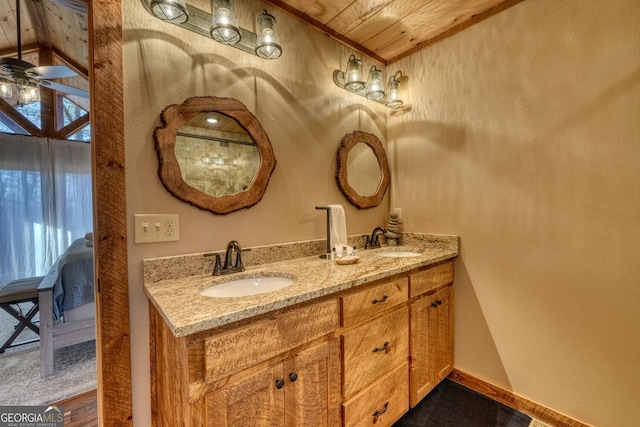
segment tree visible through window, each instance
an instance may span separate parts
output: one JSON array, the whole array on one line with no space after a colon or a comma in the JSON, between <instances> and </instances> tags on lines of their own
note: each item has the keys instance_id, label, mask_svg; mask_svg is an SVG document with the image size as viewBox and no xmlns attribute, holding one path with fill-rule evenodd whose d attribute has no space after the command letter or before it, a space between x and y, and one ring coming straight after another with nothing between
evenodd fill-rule
<instances>
[{"instance_id":1,"label":"tree visible through window","mask_svg":"<svg viewBox=\"0 0 640 427\"><path fill-rule=\"evenodd\" d=\"M87 114L85 110L63 97L63 126L66 126L71 123L75 120ZM69 136L68 139L89 142L91 136L90 123L77 132Z\"/></svg>"}]
</instances>

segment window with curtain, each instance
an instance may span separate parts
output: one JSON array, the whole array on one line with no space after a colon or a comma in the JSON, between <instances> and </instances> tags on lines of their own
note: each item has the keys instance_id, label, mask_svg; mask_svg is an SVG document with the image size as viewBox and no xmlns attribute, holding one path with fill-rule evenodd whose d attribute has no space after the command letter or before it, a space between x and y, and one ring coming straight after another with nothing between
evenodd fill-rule
<instances>
[{"instance_id":1,"label":"window with curtain","mask_svg":"<svg viewBox=\"0 0 640 427\"><path fill-rule=\"evenodd\" d=\"M45 275L55 261L73 241L91 231L93 226L90 145L82 142L53 140L24 135L0 135L0 287L13 279Z\"/></svg>"}]
</instances>

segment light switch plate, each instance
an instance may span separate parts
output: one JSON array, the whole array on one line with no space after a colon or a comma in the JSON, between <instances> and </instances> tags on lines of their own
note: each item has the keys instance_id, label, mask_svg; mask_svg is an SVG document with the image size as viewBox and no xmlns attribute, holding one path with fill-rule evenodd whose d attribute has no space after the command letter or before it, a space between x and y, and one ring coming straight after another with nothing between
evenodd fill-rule
<instances>
[{"instance_id":1,"label":"light switch plate","mask_svg":"<svg viewBox=\"0 0 640 427\"><path fill-rule=\"evenodd\" d=\"M179 214L134 214L135 240L135 244L177 241L179 240Z\"/></svg>"}]
</instances>

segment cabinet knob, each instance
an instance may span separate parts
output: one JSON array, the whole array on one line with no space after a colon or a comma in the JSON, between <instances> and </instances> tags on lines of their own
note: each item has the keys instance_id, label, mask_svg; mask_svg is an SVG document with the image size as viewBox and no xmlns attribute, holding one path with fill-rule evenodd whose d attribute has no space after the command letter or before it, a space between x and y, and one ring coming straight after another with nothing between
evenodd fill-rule
<instances>
[{"instance_id":1,"label":"cabinet knob","mask_svg":"<svg viewBox=\"0 0 640 427\"><path fill-rule=\"evenodd\" d=\"M277 380L276 381L276 387L277 389L281 389L283 388L285 383L284 380L280 379L279 379Z\"/></svg>"},{"instance_id":2,"label":"cabinet knob","mask_svg":"<svg viewBox=\"0 0 640 427\"><path fill-rule=\"evenodd\" d=\"M291 382L295 382L297 379L297 374L295 373L290 373L289 376L289 378Z\"/></svg>"},{"instance_id":3,"label":"cabinet knob","mask_svg":"<svg viewBox=\"0 0 640 427\"><path fill-rule=\"evenodd\" d=\"M385 302L388 298L388 296L387 295L383 295L383 298L379 299L375 299L370 303L374 304L381 303Z\"/></svg>"},{"instance_id":4,"label":"cabinet knob","mask_svg":"<svg viewBox=\"0 0 640 427\"><path fill-rule=\"evenodd\" d=\"M436 308L438 304L435 302L430 305L434 308Z\"/></svg>"},{"instance_id":5,"label":"cabinet knob","mask_svg":"<svg viewBox=\"0 0 640 427\"><path fill-rule=\"evenodd\" d=\"M377 347L372 350L374 353L383 351L387 352L389 349L389 342L384 342L382 347Z\"/></svg>"}]
</instances>

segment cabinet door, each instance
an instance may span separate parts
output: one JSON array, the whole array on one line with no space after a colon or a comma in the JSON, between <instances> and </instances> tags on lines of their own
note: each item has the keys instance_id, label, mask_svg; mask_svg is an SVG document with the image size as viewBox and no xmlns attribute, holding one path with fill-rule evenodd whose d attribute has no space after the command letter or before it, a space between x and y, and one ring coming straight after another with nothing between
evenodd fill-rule
<instances>
[{"instance_id":1,"label":"cabinet door","mask_svg":"<svg viewBox=\"0 0 640 427\"><path fill-rule=\"evenodd\" d=\"M410 406L413 407L445 377L452 371L453 363L453 286L447 286L434 294L428 295L413 302L410 307L410 333L411 337L410 350L411 359L410 376Z\"/></svg>"},{"instance_id":2,"label":"cabinet door","mask_svg":"<svg viewBox=\"0 0 640 427\"><path fill-rule=\"evenodd\" d=\"M448 286L435 294L434 303L436 304L434 324L434 338L435 350L433 355L434 359L434 371L436 384L445 378L453 369L453 286Z\"/></svg>"},{"instance_id":3,"label":"cabinet door","mask_svg":"<svg viewBox=\"0 0 640 427\"><path fill-rule=\"evenodd\" d=\"M283 367L283 363L279 362L242 380L206 395L207 417L207 426L214 427L233 427L242 426L265 427L280 427L284 425L284 401L285 397Z\"/></svg>"},{"instance_id":4,"label":"cabinet door","mask_svg":"<svg viewBox=\"0 0 640 427\"><path fill-rule=\"evenodd\" d=\"M285 419L287 427L319 427L340 426L340 345L338 339L333 339L301 352L294 357L284 362L285 388Z\"/></svg>"}]
</instances>

